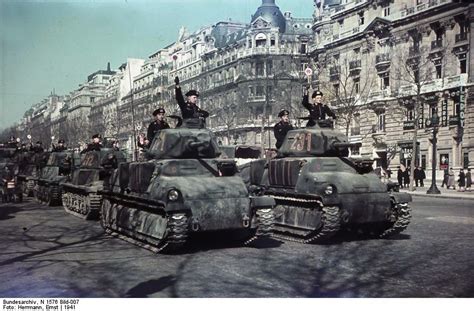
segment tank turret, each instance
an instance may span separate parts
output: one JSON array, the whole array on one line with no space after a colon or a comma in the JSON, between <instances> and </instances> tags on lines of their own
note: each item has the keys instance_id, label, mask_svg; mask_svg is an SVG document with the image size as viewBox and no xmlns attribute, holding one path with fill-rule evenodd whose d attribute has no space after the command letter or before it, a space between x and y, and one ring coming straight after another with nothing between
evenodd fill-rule
<instances>
[{"instance_id":1,"label":"tank turret","mask_svg":"<svg viewBox=\"0 0 474 311\"><path fill-rule=\"evenodd\" d=\"M358 145L359 144L349 143L346 136L339 131L335 130L327 120L323 120L318 122L313 126L289 131L282 145L278 151L277 157L286 157L291 156L298 157L321 156L344 157L348 156L350 147Z\"/></svg>"}]
</instances>

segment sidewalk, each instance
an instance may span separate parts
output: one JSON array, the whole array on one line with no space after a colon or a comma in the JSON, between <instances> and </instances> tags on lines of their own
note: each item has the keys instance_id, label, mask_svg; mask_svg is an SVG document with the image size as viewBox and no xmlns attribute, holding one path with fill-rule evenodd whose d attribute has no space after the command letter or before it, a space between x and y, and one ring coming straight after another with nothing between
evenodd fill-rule
<instances>
[{"instance_id":1,"label":"sidewalk","mask_svg":"<svg viewBox=\"0 0 474 311\"><path fill-rule=\"evenodd\" d=\"M437 186L437 187L441 194L426 194L427 190L430 188L431 184L427 185L425 183L425 187L416 187L415 191L410 191L406 188L400 189L400 192L405 192L410 194L413 196L423 196L435 198L445 198L454 199L473 200L474 203L474 188L469 191L460 192L456 190L448 189Z\"/></svg>"}]
</instances>

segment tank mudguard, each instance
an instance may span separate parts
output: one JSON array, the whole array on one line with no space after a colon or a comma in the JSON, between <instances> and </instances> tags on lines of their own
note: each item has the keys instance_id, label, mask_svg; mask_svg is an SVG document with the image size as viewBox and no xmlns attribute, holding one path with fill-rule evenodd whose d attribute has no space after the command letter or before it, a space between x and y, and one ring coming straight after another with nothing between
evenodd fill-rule
<instances>
[{"instance_id":1,"label":"tank mudguard","mask_svg":"<svg viewBox=\"0 0 474 311\"><path fill-rule=\"evenodd\" d=\"M393 199L394 203L405 203L410 202L412 201L412 197L410 194L401 192L391 192L389 196Z\"/></svg>"}]
</instances>

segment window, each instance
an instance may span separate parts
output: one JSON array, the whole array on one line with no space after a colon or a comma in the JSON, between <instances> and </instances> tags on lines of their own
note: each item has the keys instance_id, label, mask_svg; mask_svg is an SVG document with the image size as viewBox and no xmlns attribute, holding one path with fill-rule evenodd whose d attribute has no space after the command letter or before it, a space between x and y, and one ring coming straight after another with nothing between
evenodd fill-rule
<instances>
[{"instance_id":1,"label":"window","mask_svg":"<svg viewBox=\"0 0 474 311\"><path fill-rule=\"evenodd\" d=\"M254 96L254 88L251 86L249 86L249 95L250 97Z\"/></svg>"},{"instance_id":2,"label":"window","mask_svg":"<svg viewBox=\"0 0 474 311\"><path fill-rule=\"evenodd\" d=\"M307 52L307 43L302 43L300 47L300 53L302 54L306 54Z\"/></svg>"},{"instance_id":3,"label":"window","mask_svg":"<svg viewBox=\"0 0 474 311\"><path fill-rule=\"evenodd\" d=\"M354 79L354 90L355 94L359 94L360 90L360 80L361 79L358 78Z\"/></svg>"},{"instance_id":4,"label":"window","mask_svg":"<svg viewBox=\"0 0 474 311\"><path fill-rule=\"evenodd\" d=\"M464 169L468 169L469 167L469 153L467 152L466 151L463 155L463 167Z\"/></svg>"},{"instance_id":5,"label":"window","mask_svg":"<svg viewBox=\"0 0 474 311\"><path fill-rule=\"evenodd\" d=\"M435 66L436 72L436 77L437 79L441 79L442 77L442 66L443 65L439 64Z\"/></svg>"},{"instance_id":6,"label":"window","mask_svg":"<svg viewBox=\"0 0 474 311\"><path fill-rule=\"evenodd\" d=\"M385 112L383 112L378 114L377 130L380 132L385 132Z\"/></svg>"},{"instance_id":7,"label":"window","mask_svg":"<svg viewBox=\"0 0 474 311\"><path fill-rule=\"evenodd\" d=\"M388 7L384 7L384 11L383 16L385 17L390 15L390 6L386 6Z\"/></svg>"},{"instance_id":8,"label":"window","mask_svg":"<svg viewBox=\"0 0 474 311\"><path fill-rule=\"evenodd\" d=\"M351 156L356 156L360 155L360 147L358 146L352 146L350 150L351 154Z\"/></svg>"},{"instance_id":9,"label":"window","mask_svg":"<svg viewBox=\"0 0 474 311\"><path fill-rule=\"evenodd\" d=\"M460 67L460 74L467 73L467 67L466 54L464 53L459 55Z\"/></svg>"},{"instance_id":10,"label":"window","mask_svg":"<svg viewBox=\"0 0 474 311\"><path fill-rule=\"evenodd\" d=\"M271 75L273 70L272 71L273 67L273 62L270 60L268 60L267 63L267 75Z\"/></svg>"},{"instance_id":11,"label":"window","mask_svg":"<svg viewBox=\"0 0 474 311\"><path fill-rule=\"evenodd\" d=\"M360 12L359 14L358 12L359 21L359 25L363 25L365 23L364 12Z\"/></svg>"},{"instance_id":12,"label":"window","mask_svg":"<svg viewBox=\"0 0 474 311\"><path fill-rule=\"evenodd\" d=\"M414 120L414 110L412 109L407 109L406 112L406 121L410 121Z\"/></svg>"},{"instance_id":13,"label":"window","mask_svg":"<svg viewBox=\"0 0 474 311\"><path fill-rule=\"evenodd\" d=\"M274 38L272 38L270 42L271 46L275 46L276 42Z\"/></svg>"},{"instance_id":14,"label":"window","mask_svg":"<svg viewBox=\"0 0 474 311\"><path fill-rule=\"evenodd\" d=\"M263 76L264 74L264 63L260 61L261 62L256 62L255 67L255 74L258 76Z\"/></svg>"},{"instance_id":15,"label":"window","mask_svg":"<svg viewBox=\"0 0 474 311\"><path fill-rule=\"evenodd\" d=\"M257 86L256 91L256 96L263 96L264 94L264 87L262 86Z\"/></svg>"},{"instance_id":16,"label":"window","mask_svg":"<svg viewBox=\"0 0 474 311\"><path fill-rule=\"evenodd\" d=\"M390 81L389 76L384 76L386 77L381 77L380 80L380 89L383 90L384 90L390 87Z\"/></svg>"},{"instance_id":17,"label":"window","mask_svg":"<svg viewBox=\"0 0 474 311\"><path fill-rule=\"evenodd\" d=\"M339 84L335 84L333 85L334 93L337 97L339 94L339 90L340 86Z\"/></svg>"}]
</instances>

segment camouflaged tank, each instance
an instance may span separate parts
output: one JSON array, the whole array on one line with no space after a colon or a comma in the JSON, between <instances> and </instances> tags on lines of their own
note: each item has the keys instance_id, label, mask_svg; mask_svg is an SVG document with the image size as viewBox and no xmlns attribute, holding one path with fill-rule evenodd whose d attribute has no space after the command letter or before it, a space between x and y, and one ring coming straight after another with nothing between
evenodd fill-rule
<instances>
[{"instance_id":1,"label":"camouflaged tank","mask_svg":"<svg viewBox=\"0 0 474 311\"><path fill-rule=\"evenodd\" d=\"M62 188L59 184L67 181L71 176L76 164L80 163L80 158L78 154L71 151L64 151L62 152L54 152L50 153L46 166L42 168L35 182L35 196L40 202L48 204L50 206L55 206L62 205Z\"/></svg>"},{"instance_id":2,"label":"camouflaged tank","mask_svg":"<svg viewBox=\"0 0 474 311\"><path fill-rule=\"evenodd\" d=\"M36 153L32 151L26 151L17 153L17 159L19 167L18 179L22 184L24 197L25 196L33 197L34 195L35 182L39 175L41 168L45 166L49 153L47 152L40 152Z\"/></svg>"},{"instance_id":3,"label":"camouflaged tank","mask_svg":"<svg viewBox=\"0 0 474 311\"><path fill-rule=\"evenodd\" d=\"M244 182L237 174L235 161L218 158L220 151L212 132L205 128L199 119L187 119L181 127L163 130L155 138L147 155L148 161L121 164L112 179L111 188L103 192L102 216L101 223L107 232L156 252L175 250L183 245L191 234L202 232L233 232L239 236L239 240L247 244L261 236L268 236L271 232L273 217L272 208L275 200L268 197L250 197Z\"/></svg>"},{"instance_id":4,"label":"camouflaged tank","mask_svg":"<svg viewBox=\"0 0 474 311\"><path fill-rule=\"evenodd\" d=\"M19 169L16 154L16 149L1 146L0 149L0 200L2 203L13 202L22 202L23 198L22 187L21 181L19 181L17 175Z\"/></svg>"},{"instance_id":5,"label":"camouflaged tank","mask_svg":"<svg viewBox=\"0 0 474 311\"><path fill-rule=\"evenodd\" d=\"M86 220L95 220L99 219L100 213L100 209L102 202L102 196L98 192L104 188L104 181L108 181L110 176L115 168L117 168L119 163L125 162L125 156L122 151L118 151L111 149L103 148L99 151L89 151L82 156L80 166L73 171L71 179L65 182L58 183L62 189L62 204L67 212Z\"/></svg>"},{"instance_id":6,"label":"camouflaged tank","mask_svg":"<svg viewBox=\"0 0 474 311\"><path fill-rule=\"evenodd\" d=\"M343 228L366 232L381 237L387 237L403 231L410 222L411 212L408 204L411 200L411 195L404 193L394 192L381 182L378 176L372 172L371 163L356 163L347 157L351 145L347 141L347 137L323 121L314 126L289 131L275 159L252 162L247 173L252 192L271 196L276 200L274 237L306 243L325 241Z\"/></svg>"}]
</instances>

